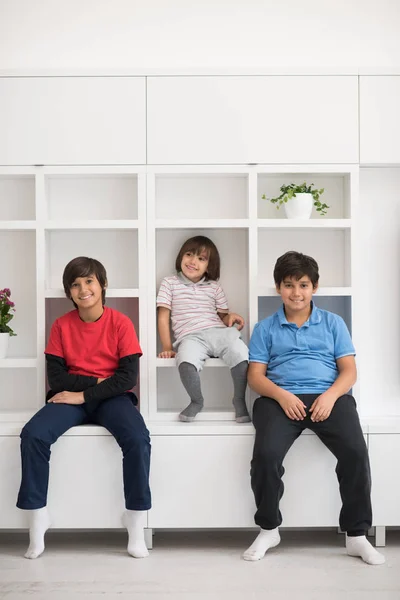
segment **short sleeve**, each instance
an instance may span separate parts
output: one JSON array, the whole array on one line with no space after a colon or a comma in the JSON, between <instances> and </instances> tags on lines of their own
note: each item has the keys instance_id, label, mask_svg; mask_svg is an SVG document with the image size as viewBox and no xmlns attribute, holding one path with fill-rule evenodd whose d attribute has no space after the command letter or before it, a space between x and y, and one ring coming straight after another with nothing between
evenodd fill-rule
<instances>
[{"instance_id":1,"label":"short sleeve","mask_svg":"<svg viewBox=\"0 0 400 600\"><path fill-rule=\"evenodd\" d=\"M61 330L58 319L53 323L51 328L50 335L45 351L45 353L64 358L64 354L63 347L62 343Z\"/></svg>"},{"instance_id":2,"label":"short sleeve","mask_svg":"<svg viewBox=\"0 0 400 600\"><path fill-rule=\"evenodd\" d=\"M165 277L161 283L157 297L156 302L157 307L163 307L167 308L171 311L172 303L172 288L170 282Z\"/></svg>"},{"instance_id":3,"label":"short sleeve","mask_svg":"<svg viewBox=\"0 0 400 600\"><path fill-rule=\"evenodd\" d=\"M250 341L249 346L249 362L256 362L264 364L268 364L270 357L270 353L268 340L269 336L269 326L267 329L261 321L255 325Z\"/></svg>"},{"instance_id":4,"label":"short sleeve","mask_svg":"<svg viewBox=\"0 0 400 600\"><path fill-rule=\"evenodd\" d=\"M333 329L334 343L334 356L335 360L336 360L345 356L355 355L355 349L351 339L351 337L347 327L344 321L340 316L336 315L336 317Z\"/></svg>"},{"instance_id":5,"label":"short sleeve","mask_svg":"<svg viewBox=\"0 0 400 600\"><path fill-rule=\"evenodd\" d=\"M137 354L142 355L142 353L133 323L129 318L125 316L125 318L121 320L118 331L118 360L126 356Z\"/></svg>"},{"instance_id":6,"label":"short sleeve","mask_svg":"<svg viewBox=\"0 0 400 600\"><path fill-rule=\"evenodd\" d=\"M217 312L227 312L229 311L227 299L225 294L221 286L217 285L215 292L215 300Z\"/></svg>"}]
</instances>

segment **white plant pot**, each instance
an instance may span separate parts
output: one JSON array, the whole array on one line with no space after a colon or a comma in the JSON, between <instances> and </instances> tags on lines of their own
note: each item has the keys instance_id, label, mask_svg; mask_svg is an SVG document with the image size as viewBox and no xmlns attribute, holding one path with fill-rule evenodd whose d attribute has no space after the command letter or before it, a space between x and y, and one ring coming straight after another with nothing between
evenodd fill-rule
<instances>
[{"instance_id":1,"label":"white plant pot","mask_svg":"<svg viewBox=\"0 0 400 600\"><path fill-rule=\"evenodd\" d=\"M0 359L6 357L7 355L9 340L10 336L9 333L0 333Z\"/></svg>"},{"instance_id":2,"label":"white plant pot","mask_svg":"<svg viewBox=\"0 0 400 600\"><path fill-rule=\"evenodd\" d=\"M287 219L300 219L305 220L310 218L311 216L313 204L313 197L311 193L296 193L298 194L287 201L284 205Z\"/></svg>"}]
</instances>

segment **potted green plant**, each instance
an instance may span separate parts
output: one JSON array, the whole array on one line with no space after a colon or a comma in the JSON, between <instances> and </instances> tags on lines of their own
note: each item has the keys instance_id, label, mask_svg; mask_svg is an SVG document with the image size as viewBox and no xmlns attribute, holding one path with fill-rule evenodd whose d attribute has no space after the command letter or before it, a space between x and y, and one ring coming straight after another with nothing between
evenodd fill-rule
<instances>
[{"instance_id":1,"label":"potted green plant","mask_svg":"<svg viewBox=\"0 0 400 600\"><path fill-rule=\"evenodd\" d=\"M6 288L0 291L0 358L5 358L7 351L9 338L16 335L14 331L10 328L9 323L13 317L15 312L15 304L10 300L11 292L9 288Z\"/></svg>"},{"instance_id":2,"label":"potted green plant","mask_svg":"<svg viewBox=\"0 0 400 600\"><path fill-rule=\"evenodd\" d=\"M284 205L287 218L292 219L310 219L313 204L316 208L316 211L323 215L325 215L329 206L320 201L320 197L324 192L324 188L320 189L313 188L314 184L307 185L306 182L300 185L292 183L288 185L282 185L280 188L281 194L274 198L267 198L271 203L276 204L277 209ZM262 199L267 199L266 195L262 194Z\"/></svg>"}]
</instances>

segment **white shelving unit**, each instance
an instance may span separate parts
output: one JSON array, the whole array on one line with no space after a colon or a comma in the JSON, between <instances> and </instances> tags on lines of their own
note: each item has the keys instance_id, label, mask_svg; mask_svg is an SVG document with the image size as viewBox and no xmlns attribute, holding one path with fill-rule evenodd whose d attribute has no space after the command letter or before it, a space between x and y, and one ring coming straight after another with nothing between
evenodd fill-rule
<instances>
[{"instance_id":1,"label":"white shelving unit","mask_svg":"<svg viewBox=\"0 0 400 600\"><path fill-rule=\"evenodd\" d=\"M243 315L246 323L242 336L247 343L255 323L275 310L279 305L272 278L273 265L280 254L294 248L315 256L321 266L321 287L318 293L318 303L342 314L352 329L352 237L354 208L357 202L357 167L343 165L331 166L311 165L231 166L87 167L62 167L4 168L0 171L0 198L4 206L0 243L11 252L13 263L4 275L4 285L14 288L17 311L14 323L19 335L12 340L9 359L0 362L0 368L7 370L9 382L0 410L35 410L41 406L45 391L43 351L52 321L71 307L61 286L62 271L68 260L79 255L93 255L105 264L109 275L108 303L127 312L134 322L144 351L140 375L141 410L150 419L159 422L176 420L178 412L188 401L173 361L158 358L155 298L162 277L173 273L176 254L185 239L197 234L207 235L217 244L222 259L221 280L232 310ZM310 180L326 190L324 199L331 207L323 219L316 212L308 222L290 221L260 196L275 196L283 182ZM206 406L198 420L233 421L231 402L232 386L228 370L220 359L209 359L202 375ZM34 377L36 394L32 394L32 380L27 391L16 402L10 369L29 369L28 379Z\"/></svg>"},{"instance_id":2,"label":"white shelving unit","mask_svg":"<svg viewBox=\"0 0 400 600\"><path fill-rule=\"evenodd\" d=\"M352 332L362 385L354 390L361 413L395 415L378 427L366 423L376 484L373 499L379 526L400 524L398 504L399 491L380 457L398 452L399 424L397 362L399 346L391 332L398 330L397 294L387 294L374 326L368 321L376 312L376 294L371 294L371 276L397 283L398 217L395 199L399 185L398 109L399 77L349 74L229 76L0 77L0 233L0 287L10 287L18 310L12 324L18 335L10 341L9 357L0 361L0 476L6 482L0 495L0 527L27 527L14 505L19 482L19 435L22 425L43 403L46 389L44 347L53 320L73 307L65 298L61 280L63 267L71 258L85 253L104 262L109 275L108 304L128 314L135 324L143 351L139 385L140 407L153 438L151 483L155 505L148 517L148 527L251 527L254 506L248 477L254 431L252 425L236 425L231 405L232 384L228 369L219 359L208 360L202 376L206 407L193 424L180 423L176 417L188 401L173 360L157 359L156 293L162 277L173 274L176 255L184 239L202 233L215 241L222 258L221 282L232 310L245 316L244 340L248 343L254 323L275 311L280 303L271 277L276 258L293 248L316 257L322 278L315 299L318 306L341 313ZM115 507L122 508L120 456L114 441L103 428L91 426L71 429L54 448L50 493L55 527L120 527ZM302 435L285 463L284 526L336 526L339 504L332 457L313 434ZM324 201L331 207L324 218L314 212L308 222L291 221L261 196L276 196L282 183L309 182L325 188ZM377 168L361 171L364 195L359 203L359 163ZM298 504L309 493L319 502ZM380 199L386 196L392 199L382 211ZM74 511L84 495L88 505ZM393 489L382 494L378 485ZM304 463L314 467L304 474ZM369 352L382 346L384 353Z\"/></svg>"},{"instance_id":3,"label":"white shelving unit","mask_svg":"<svg viewBox=\"0 0 400 600\"><path fill-rule=\"evenodd\" d=\"M141 341L144 357L141 362L140 387L142 398L147 399L146 269L138 266L146 260L146 176L144 167L78 167L40 167L26 168L4 167L0 169L0 203L2 207L0 226L0 249L8 259L1 269L1 284L11 288L17 311L12 324L18 335L10 340L10 357L0 361L3 394L0 403L0 418L3 413L10 419L18 420L21 415L32 414L43 404L45 393L45 361L43 352L52 321L74 307L66 298L62 286L62 272L67 262L76 256L83 255L94 256L104 263L109 277L108 303L130 315ZM145 399L141 410L146 414L148 405ZM21 369L26 371L21 379Z\"/></svg>"},{"instance_id":4,"label":"white shelving unit","mask_svg":"<svg viewBox=\"0 0 400 600\"><path fill-rule=\"evenodd\" d=\"M278 308L280 300L274 288L272 275L274 263L279 255L290 249L296 249L312 255L318 260L321 268L321 283L317 303L322 307L339 312L352 330L352 239L353 215L357 204L358 168L351 165L313 165L246 166L178 166L148 167L147 200L148 253L149 375L149 416L156 421L177 420L177 414L186 404L188 400L176 370L174 359L157 359L158 352L155 297L162 278L174 273L175 258L182 243L189 237L200 234L208 236L216 243L221 255L221 283L227 295L231 310L241 313L247 322L243 334L246 343L255 323ZM315 211L309 221L289 221L269 203L260 197L265 194L270 197L276 194L283 183L304 180L325 188L324 200L330 207L328 214L322 218ZM205 402L205 410L197 417L200 421L219 420L228 422L233 419L230 396L232 392L228 368L215 370L208 367L225 367L222 361L211 359L207 363L202 374Z\"/></svg>"}]
</instances>

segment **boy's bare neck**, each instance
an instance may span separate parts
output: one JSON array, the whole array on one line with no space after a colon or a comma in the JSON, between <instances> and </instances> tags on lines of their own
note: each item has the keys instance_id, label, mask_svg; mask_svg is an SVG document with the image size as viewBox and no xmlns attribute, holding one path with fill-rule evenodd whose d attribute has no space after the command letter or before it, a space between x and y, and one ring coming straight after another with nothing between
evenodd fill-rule
<instances>
[{"instance_id":1,"label":"boy's bare neck","mask_svg":"<svg viewBox=\"0 0 400 600\"><path fill-rule=\"evenodd\" d=\"M104 311L104 306L99 306L101 307L94 307L86 310L84 309L78 309L79 315L81 320L88 323L94 322L98 320L102 315Z\"/></svg>"},{"instance_id":2,"label":"boy's bare neck","mask_svg":"<svg viewBox=\"0 0 400 600\"><path fill-rule=\"evenodd\" d=\"M288 322L293 323L300 327L308 320L311 314L312 310L311 303L307 308L300 312L292 312L285 307L284 308L285 315Z\"/></svg>"}]
</instances>

